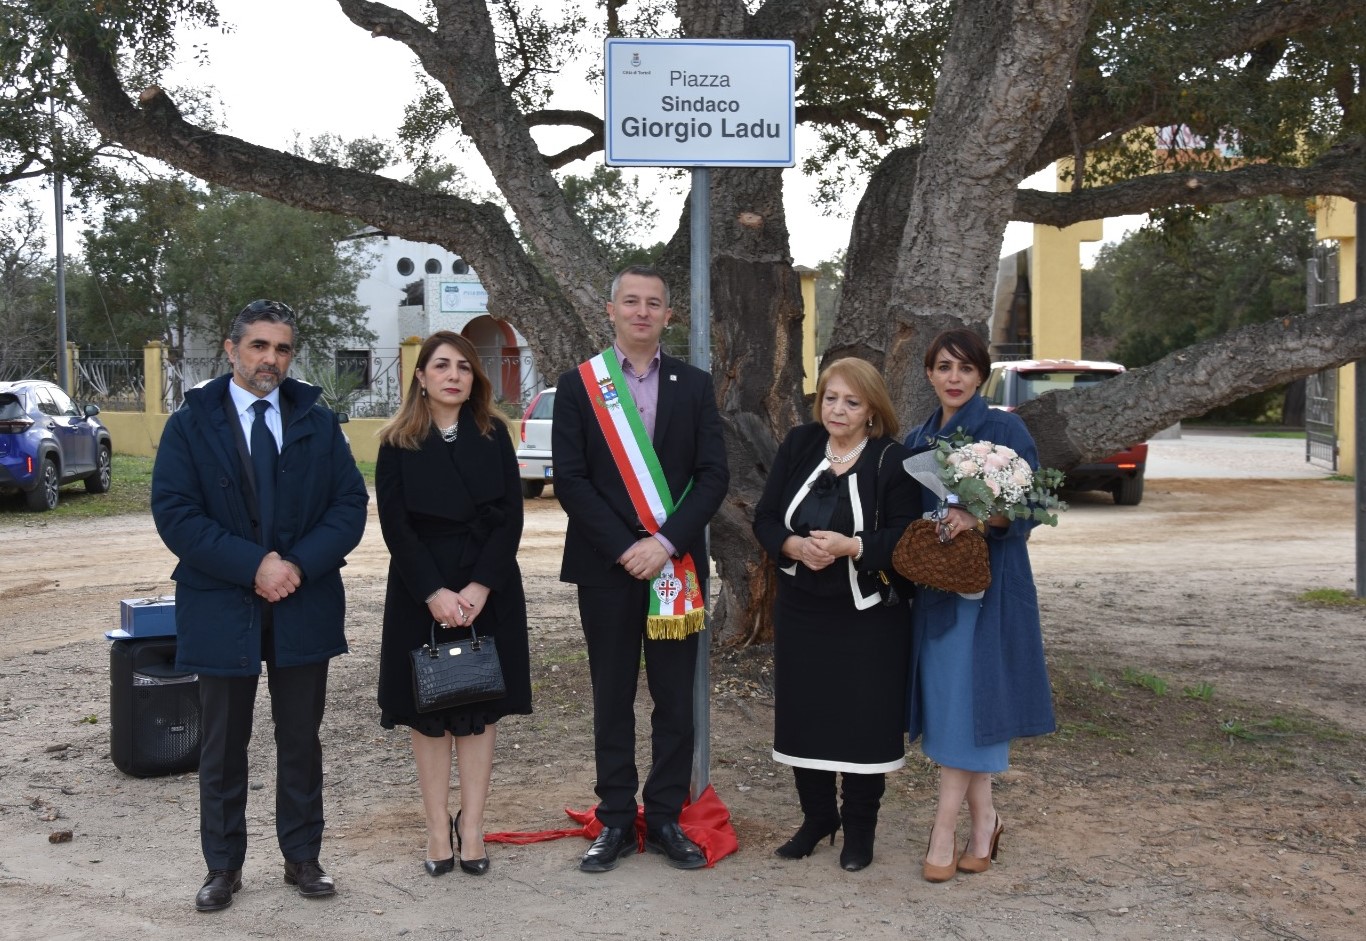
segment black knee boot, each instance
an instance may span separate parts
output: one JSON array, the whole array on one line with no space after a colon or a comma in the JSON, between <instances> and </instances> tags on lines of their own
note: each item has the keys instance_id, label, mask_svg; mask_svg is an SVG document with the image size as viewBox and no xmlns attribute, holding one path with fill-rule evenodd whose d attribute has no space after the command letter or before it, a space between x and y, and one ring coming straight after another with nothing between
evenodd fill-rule
<instances>
[{"instance_id":1,"label":"black knee boot","mask_svg":"<svg viewBox=\"0 0 1366 941\"><path fill-rule=\"evenodd\" d=\"M843 777L843 787L841 813L845 834L844 843L840 857L840 866L847 871L859 871L872 862L876 826L881 797L885 790L885 774L859 774L844 772Z\"/></svg>"},{"instance_id":2,"label":"black knee boot","mask_svg":"<svg viewBox=\"0 0 1366 941\"><path fill-rule=\"evenodd\" d=\"M834 835L840 827L840 819L836 802L836 789L835 772L794 767L795 782L804 819L801 826L791 839L775 850L775 855L783 858L796 859L810 855L819 842L829 836L833 846Z\"/></svg>"}]
</instances>

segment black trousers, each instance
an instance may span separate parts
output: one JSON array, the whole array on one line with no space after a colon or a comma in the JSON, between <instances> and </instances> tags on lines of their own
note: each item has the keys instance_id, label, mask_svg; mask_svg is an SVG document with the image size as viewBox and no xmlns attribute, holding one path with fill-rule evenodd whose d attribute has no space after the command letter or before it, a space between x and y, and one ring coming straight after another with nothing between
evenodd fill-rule
<instances>
[{"instance_id":1,"label":"black trousers","mask_svg":"<svg viewBox=\"0 0 1366 941\"><path fill-rule=\"evenodd\" d=\"M639 780L635 759L635 702L642 651L653 708L651 714L652 761L641 795L647 826L653 828L677 821L688 794L694 744L693 687L699 638L696 633L682 640L651 640L644 637L650 585L644 581L624 588L578 587L578 597L581 621L587 644L594 705L597 817L605 827L629 827L635 822L637 811L636 796Z\"/></svg>"},{"instance_id":2,"label":"black trousers","mask_svg":"<svg viewBox=\"0 0 1366 941\"><path fill-rule=\"evenodd\" d=\"M286 862L298 862L319 857L324 822L322 798L322 755L319 734L325 706L328 662L285 668L275 666L267 659L267 677L277 756L276 801L276 829L279 846ZM255 700L259 676L223 677L201 675L199 680L203 727L199 776L201 843L208 869L240 869L244 863L247 845L245 812L248 787L247 752L252 733Z\"/></svg>"}]
</instances>

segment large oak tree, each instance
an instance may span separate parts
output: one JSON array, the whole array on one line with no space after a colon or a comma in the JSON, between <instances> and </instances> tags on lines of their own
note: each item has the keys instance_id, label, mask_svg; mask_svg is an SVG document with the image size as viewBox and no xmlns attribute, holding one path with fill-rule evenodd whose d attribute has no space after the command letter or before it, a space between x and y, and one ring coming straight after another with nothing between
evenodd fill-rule
<instances>
[{"instance_id":1,"label":"large oak tree","mask_svg":"<svg viewBox=\"0 0 1366 941\"><path fill-rule=\"evenodd\" d=\"M633 3L605 0L593 36L652 34L654 13L669 12L684 37L792 39L799 49L799 118L820 127L822 147L809 161L833 189L867 178L852 232L832 352L861 354L880 363L907 421L928 407L919 360L927 338L945 325L986 320L1004 231L1010 219L1060 226L1087 219L1273 194L1366 198L1366 112L1362 73L1365 0L964 0L952 3L874 0L682 0ZM603 127L597 114L545 110L545 91L563 57L557 41L581 32L578 20L563 28L513 0L434 0L422 19L372 0L337 0L338 13L369 33L405 45L433 88L420 113L458 127L491 169L506 207L428 193L376 175L328 166L198 125L161 89L138 77L136 49L169 41L165 25L183 16L215 21L212 4L188 0L106 1L31 0L23 6L75 84L69 91L102 137L206 180L305 208L345 214L407 237L441 244L471 261L490 290L490 313L516 322L549 375L605 344L604 293L610 262L567 199L552 170L600 150ZM733 492L713 527L714 551L725 585L719 624L733 642L766 637L770 586L747 526L775 442L801 417L800 296L789 250L780 170L725 169L712 174L713 363L733 470ZM1358 358L1366 348L1366 306L1360 301L1211 339L1084 394L1048 397L1024 412L1048 463L1066 466L1248 393ZM1222 162L1212 149L1199 164L1156 166L1129 145L1146 127L1185 125L1207 141L1237 140L1240 160ZM1020 191L1020 181L1061 157L1077 162L1076 186L1062 194ZM663 259L686 311L687 209ZM538 150L532 128L551 124L582 128L582 142L554 155Z\"/></svg>"}]
</instances>

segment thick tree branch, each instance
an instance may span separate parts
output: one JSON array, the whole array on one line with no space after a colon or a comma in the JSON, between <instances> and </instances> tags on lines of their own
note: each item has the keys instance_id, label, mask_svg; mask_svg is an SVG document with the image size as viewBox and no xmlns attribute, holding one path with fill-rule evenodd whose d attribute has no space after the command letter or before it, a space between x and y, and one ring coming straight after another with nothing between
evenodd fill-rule
<instances>
[{"instance_id":1,"label":"thick tree branch","mask_svg":"<svg viewBox=\"0 0 1366 941\"><path fill-rule=\"evenodd\" d=\"M91 120L102 134L132 150L160 160L204 180L267 197L303 209L352 216L405 238L442 245L467 259L491 285L489 309L494 316L523 323L529 310L542 311L558 328L546 331L546 360L572 362L576 346L589 343L586 333L572 329L576 320L564 298L554 293L531 263L499 206L421 190L380 176L318 163L211 131L185 121L171 99L157 86L144 91L137 106L128 98L99 35L71 33L65 37L77 83L85 95Z\"/></svg>"},{"instance_id":2,"label":"thick tree branch","mask_svg":"<svg viewBox=\"0 0 1366 941\"><path fill-rule=\"evenodd\" d=\"M552 169L558 169L578 160L587 159L604 148L605 142L601 134L587 138L578 144L569 147L555 154L545 156L546 165Z\"/></svg>"},{"instance_id":3,"label":"thick tree branch","mask_svg":"<svg viewBox=\"0 0 1366 941\"><path fill-rule=\"evenodd\" d=\"M569 205L532 136L527 121L501 75L497 56L498 44L487 4L481 0L435 0L436 29L429 29L385 5L364 0L336 0L339 6L352 21L373 31L378 23L385 34L404 43L417 57L422 69L446 91L461 125L494 176L502 194L521 224L524 237L532 243L572 305L586 339L579 356L606 343L606 324L602 312L602 285L608 283L611 274L605 254ZM552 365L567 365L552 357Z\"/></svg>"},{"instance_id":4,"label":"thick tree branch","mask_svg":"<svg viewBox=\"0 0 1366 941\"><path fill-rule=\"evenodd\" d=\"M1176 352L1144 368L1133 370L1086 391L1046 395L1022 405L1017 412L1027 423L1038 444L1043 465L1064 468L1103 457L1171 425L1247 395L1366 357L1366 299L1359 300L1299 316L1247 326Z\"/></svg>"},{"instance_id":5,"label":"thick tree branch","mask_svg":"<svg viewBox=\"0 0 1366 941\"><path fill-rule=\"evenodd\" d=\"M855 106L835 105L798 105L795 110L795 118L798 123L807 124L822 124L836 126L852 126L872 133L880 145L885 145L889 139L892 122L861 111Z\"/></svg>"},{"instance_id":6,"label":"thick tree branch","mask_svg":"<svg viewBox=\"0 0 1366 941\"><path fill-rule=\"evenodd\" d=\"M1035 190L1018 191L1011 219L1061 227L1085 220L1141 213L1172 205L1211 205L1271 195L1298 197L1341 196L1361 202L1366 200L1366 139L1360 138L1331 150L1308 167L1300 168L1255 164L1218 172L1194 171L1150 175L1102 187L1066 193L1048 193Z\"/></svg>"},{"instance_id":7,"label":"thick tree branch","mask_svg":"<svg viewBox=\"0 0 1366 941\"><path fill-rule=\"evenodd\" d=\"M604 122L601 117L581 110L555 109L540 109L526 113L526 121L529 126L572 126L579 127L601 137L604 131Z\"/></svg>"}]
</instances>

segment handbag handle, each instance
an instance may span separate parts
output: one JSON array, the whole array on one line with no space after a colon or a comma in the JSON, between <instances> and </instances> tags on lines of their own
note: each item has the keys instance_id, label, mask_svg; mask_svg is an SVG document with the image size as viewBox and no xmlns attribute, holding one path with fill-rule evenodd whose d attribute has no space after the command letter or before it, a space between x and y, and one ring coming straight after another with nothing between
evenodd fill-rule
<instances>
[{"instance_id":1,"label":"handbag handle","mask_svg":"<svg viewBox=\"0 0 1366 941\"><path fill-rule=\"evenodd\" d=\"M436 659L440 656L435 633L438 626L444 629L460 629L458 627L452 628L451 624L439 623L433 618L430 629L430 641L426 648L427 656L432 659ZM482 650L482 640L477 634L472 623L468 627L471 633L472 639L471 650Z\"/></svg>"}]
</instances>

